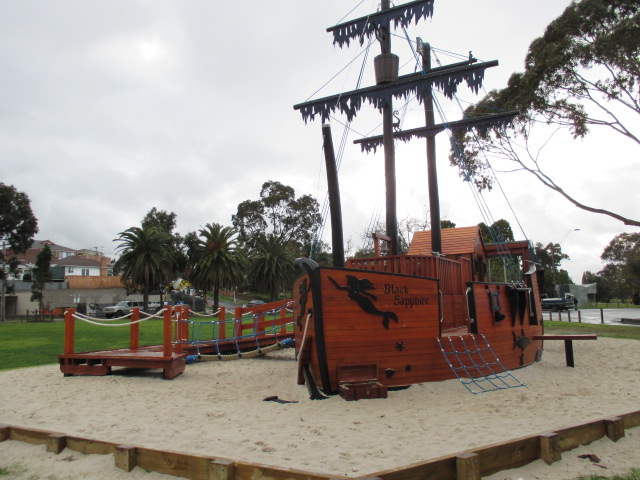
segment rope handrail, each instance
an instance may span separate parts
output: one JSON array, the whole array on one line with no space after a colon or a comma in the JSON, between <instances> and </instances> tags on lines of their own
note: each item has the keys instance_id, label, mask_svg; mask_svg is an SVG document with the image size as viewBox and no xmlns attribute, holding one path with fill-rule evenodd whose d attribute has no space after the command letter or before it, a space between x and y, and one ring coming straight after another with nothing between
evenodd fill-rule
<instances>
[{"instance_id":1,"label":"rope handrail","mask_svg":"<svg viewBox=\"0 0 640 480\"><path fill-rule=\"evenodd\" d=\"M144 322L154 318L160 318L159 315L160 313L164 313L165 309L162 310L153 315L148 314L147 318L140 319L136 321L115 324L111 323L104 323L107 322L112 322L116 320L121 320L130 317L131 314L125 315L125 316L113 319L98 319L81 314L75 313L71 316L76 319L83 321L87 323L99 326L110 327L117 327L128 326ZM93 321L95 320L101 320L99 321Z\"/></svg>"},{"instance_id":2,"label":"rope handrail","mask_svg":"<svg viewBox=\"0 0 640 480\"><path fill-rule=\"evenodd\" d=\"M218 309L217 311L210 314L203 313L199 313L189 309L189 314L192 315L204 317L213 317L219 314L222 310L223 309Z\"/></svg>"}]
</instances>

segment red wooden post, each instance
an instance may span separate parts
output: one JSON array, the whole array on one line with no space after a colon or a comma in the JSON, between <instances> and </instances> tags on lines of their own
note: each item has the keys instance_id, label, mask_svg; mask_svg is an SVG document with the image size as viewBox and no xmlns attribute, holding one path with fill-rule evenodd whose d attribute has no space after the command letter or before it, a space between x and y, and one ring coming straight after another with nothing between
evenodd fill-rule
<instances>
[{"instance_id":1,"label":"red wooden post","mask_svg":"<svg viewBox=\"0 0 640 480\"><path fill-rule=\"evenodd\" d=\"M140 318L140 309L135 306L132 310L130 330L130 350L137 350L139 346L139 323L132 323L137 322Z\"/></svg>"},{"instance_id":2,"label":"red wooden post","mask_svg":"<svg viewBox=\"0 0 640 480\"><path fill-rule=\"evenodd\" d=\"M177 352L180 353L182 352L182 342L187 340L188 335L189 307L184 305L179 307L178 306L178 311L176 329Z\"/></svg>"},{"instance_id":3,"label":"red wooden post","mask_svg":"<svg viewBox=\"0 0 640 480\"><path fill-rule=\"evenodd\" d=\"M74 347L75 325L75 319L73 315L75 314L75 309L71 308L65 311L65 327L64 350L64 354L69 355L74 353Z\"/></svg>"},{"instance_id":4,"label":"red wooden post","mask_svg":"<svg viewBox=\"0 0 640 480\"><path fill-rule=\"evenodd\" d=\"M218 328L219 329L218 334L218 339L225 339L226 337L226 322L225 324L226 316L226 308L224 307L220 307L219 310L218 319L219 323Z\"/></svg>"},{"instance_id":5,"label":"red wooden post","mask_svg":"<svg viewBox=\"0 0 640 480\"><path fill-rule=\"evenodd\" d=\"M179 305L173 310L172 322L172 326L173 338L175 338L176 344L175 348L177 353L181 353L182 349L180 341L181 337L181 324L183 316L183 306Z\"/></svg>"},{"instance_id":6,"label":"red wooden post","mask_svg":"<svg viewBox=\"0 0 640 480\"><path fill-rule=\"evenodd\" d=\"M190 314L189 307L185 306L184 312L184 316L182 326L182 331L181 340L185 340L184 341L188 340L189 334L189 327L190 323L189 322Z\"/></svg>"},{"instance_id":7,"label":"red wooden post","mask_svg":"<svg viewBox=\"0 0 640 480\"><path fill-rule=\"evenodd\" d=\"M166 357L172 357L172 347L171 343L172 337L172 309L171 305L165 306L165 310L163 318L163 355Z\"/></svg>"}]
</instances>

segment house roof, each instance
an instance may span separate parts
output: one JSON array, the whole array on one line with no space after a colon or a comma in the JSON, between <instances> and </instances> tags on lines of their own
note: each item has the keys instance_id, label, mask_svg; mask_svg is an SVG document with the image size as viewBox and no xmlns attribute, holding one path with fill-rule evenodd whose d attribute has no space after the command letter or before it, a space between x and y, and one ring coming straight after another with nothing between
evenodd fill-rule
<instances>
[{"instance_id":1,"label":"house roof","mask_svg":"<svg viewBox=\"0 0 640 480\"><path fill-rule=\"evenodd\" d=\"M441 230L442 254L446 256L449 255L470 254L475 252L478 242L482 244L478 226L470 227L448 228ZM408 251L408 255L431 255L432 251L431 234L431 230L425 231L415 232Z\"/></svg>"},{"instance_id":2,"label":"house roof","mask_svg":"<svg viewBox=\"0 0 640 480\"><path fill-rule=\"evenodd\" d=\"M53 251L59 251L74 252L77 250L59 245L58 245L48 240L34 240L30 248L39 250L43 249L45 244L48 244L50 249Z\"/></svg>"},{"instance_id":3,"label":"house roof","mask_svg":"<svg viewBox=\"0 0 640 480\"><path fill-rule=\"evenodd\" d=\"M57 266L63 266L86 267L99 267L102 265L98 261L79 256L70 256L63 259L52 260L52 264L54 264Z\"/></svg>"}]
</instances>

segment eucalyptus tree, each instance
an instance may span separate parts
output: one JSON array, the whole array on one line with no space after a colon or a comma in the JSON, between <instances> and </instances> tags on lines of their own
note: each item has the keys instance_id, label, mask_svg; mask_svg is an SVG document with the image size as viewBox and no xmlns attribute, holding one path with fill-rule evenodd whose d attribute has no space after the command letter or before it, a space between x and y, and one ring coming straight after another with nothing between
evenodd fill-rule
<instances>
[{"instance_id":1,"label":"eucalyptus tree","mask_svg":"<svg viewBox=\"0 0 640 480\"><path fill-rule=\"evenodd\" d=\"M626 295L631 297L635 305L640 304L640 233L622 233L615 236L607 246L601 256L601 260L609 262L600 274L604 277L617 277L618 282L625 287L624 291ZM610 275L613 271L616 275Z\"/></svg>"},{"instance_id":2,"label":"eucalyptus tree","mask_svg":"<svg viewBox=\"0 0 640 480\"><path fill-rule=\"evenodd\" d=\"M214 304L213 309L218 310L220 288L235 288L243 282L246 260L244 252L239 246L237 238L237 231L231 227L224 227L219 224L206 224L200 231L196 242L189 247L188 277L194 287L206 293L213 290Z\"/></svg>"},{"instance_id":3,"label":"eucalyptus tree","mask_svg":"<svg viewBox=\"0 0 640 480\"><path fill-rule=\"evenodd\" d=\"M143 309L148 312L148 300L151 289L172 280L177 270L177 256L172 236L161 228L150 224L146 224L141 227L132 227L120 233L118 239L113 240L120 242L117 248L119 256L114 265L114 273L121 274L123 280L129 286L142 291L143 295Z\"/></svg>"},{"instance_id":4,"label":"eucalyptus tree","mask_svg":"<svg viewBox=\"0 0 640 480\"><path fill-rule=\"evenodd\" d=\"M256 236L253 250L250 259L251 263L249 273L250 279L257 290L267 293L272 301L277 300L279 291L280 293L289 289L295 273L294 263L294 256L284 235L266 234Z\"/></svg>"},{"instance_id":5,"label":"eucalyptus tree","mask_svg":"<svg viewBox=\"0 0 640 480\"><path fill-rule=\"evenodd\" d=\"M477 135L472 132L458 133L450 157L450 162L459 168L461 176L472 181L480 188L491 188L492 178L487 158L493 158L494 163L504 160L501 169L528 172L544 185L558 193L577 207L586 211L609 216L629 225L640 226L640 220L625 217L617 213L588 205L568 193L561 183L550 176L541 165L541 148L534 147L536 131L541 134L545 124L555 131L564 130L575 139L585 137L593 127L617 134L621 141L631 146L640 147L640 94L638 88L640 81L640 2L636 0L580 0L571 2L562 14L548 25L543 35L532 42L525 59L525 71L512 74L506 88L492 91L477 105L468 108L465 113L467 117L507 110L518 110L522 114L511 126L493 127Z\"/></svg>"},{"instance_id":6,"label":"eucalyptus tree","mask_svg":"<svg viewBox=\"0 0 640 480\"><path fill-rule=\"evenodd\" d=\"M271 234L283 238L291 249L297 249L296 255L302 256L305 249L309 249L321 220L318 203L316 199L310 195L304 195L297 197L293 188L276 181L267 181L262 186L259 200L245 200L238 205L236 214L231 217L234 227L238 229L240 240L246 244L249 249L253 249L259 237Z\"/></svg>"}]
</instances>

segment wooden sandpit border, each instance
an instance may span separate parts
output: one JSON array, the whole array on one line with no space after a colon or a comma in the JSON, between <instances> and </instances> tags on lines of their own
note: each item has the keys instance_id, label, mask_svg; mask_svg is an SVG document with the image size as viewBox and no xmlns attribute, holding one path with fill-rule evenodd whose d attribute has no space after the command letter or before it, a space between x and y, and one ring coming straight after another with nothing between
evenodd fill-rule
<instances>
[{"instance_id":1,"label":"wooden sandpit border","mask_svg":"<svg viewBox=\"0 0 640 480\"><path fill-rule=\"evenodd\" d=\"M164 451L91 439L43 430L0 424L0 441L11 440L46 446L47 451L58 454L66 448L85 454L114 454L116 467L128 472L137 466L147 470L197 480L327 480L337 478L346 478L394 480L479 480L483 477L505 470L519 468L539 459L544 460L548 465L561 460L562 453L600 439L606 436L614 442L625 436L625 430L640 426L640 410L633 412L544 433L513 439L508 441L383 471L370 475L353 477L321 474L293 469L286 469L217 457L194 455L170 451Z\"/></svg>"}]
</instances>

